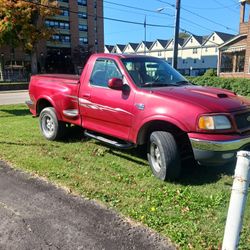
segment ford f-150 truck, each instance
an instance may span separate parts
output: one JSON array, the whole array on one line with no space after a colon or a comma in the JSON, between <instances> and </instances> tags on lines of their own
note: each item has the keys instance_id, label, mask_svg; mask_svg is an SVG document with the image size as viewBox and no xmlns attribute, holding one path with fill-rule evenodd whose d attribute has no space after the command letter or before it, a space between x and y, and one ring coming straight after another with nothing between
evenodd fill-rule
<instances>
[{"instance_id":1,"label":"ford f-150 truck","mask_svg":"<svg viewBox=\"0 0 250 250\"><path fill-rule=\"evenodd\" d=\"M40 128L44 137L49 140L56 140L63 136L67 124L72 124L83 127L85 135L123 149L147 144L147 152L148 160L154 175L163 180L177 178L180 173L182 160L191 157L201 164L210 165L224 164L235 159L236 150L245 149L250 145L250 101L230 91L216 88L196 86L190 83L162 59L146 56L107 54L94 54L88 59L81 76L52 74L32 76L29 87L30 100L26 102L34 116L39 116Z\"/></svg>"}]
</instances>

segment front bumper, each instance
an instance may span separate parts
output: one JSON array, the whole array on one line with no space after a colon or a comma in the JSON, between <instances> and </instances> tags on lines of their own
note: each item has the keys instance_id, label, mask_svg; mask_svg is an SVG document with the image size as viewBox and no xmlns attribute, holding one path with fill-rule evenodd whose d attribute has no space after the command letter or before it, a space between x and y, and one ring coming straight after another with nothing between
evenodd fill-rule
<instances>
[{"instance_id":1,"label":"front bumper","mask_svg":"<svg viewBox=\"0 0 250 250\"><path fill-rule=\"evenodd\" d=\"M237 135L238 136L217 136L217 140L211 140L212 136L210 135L206 138L199 138L191 137L194 135L189 135L189 137L192 147L194 155L195 160L204 165L221 165L236 159L236 155L237 151L250 149L250 136L241 137Z\"/></svg>"}]
</instances>

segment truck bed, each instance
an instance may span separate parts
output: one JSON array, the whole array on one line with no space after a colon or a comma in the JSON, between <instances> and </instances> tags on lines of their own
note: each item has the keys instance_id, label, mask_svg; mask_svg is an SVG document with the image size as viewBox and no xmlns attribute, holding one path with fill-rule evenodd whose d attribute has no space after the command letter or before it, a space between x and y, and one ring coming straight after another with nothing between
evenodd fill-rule
<instances>
[{"instance_id":1,"label":"truck bed","mask_svg":"<svg viewBox=\"0 0 250 250\"><path fill-rule=\"evenodd\" d=\"M33 77L36 79L41 79L43 81L57 81L61 83L72 84L77 84L79 82L80 76L78 75L61 74L60 74L40 74L42 75L37 75Z\"/></svg>"}]
</instances>

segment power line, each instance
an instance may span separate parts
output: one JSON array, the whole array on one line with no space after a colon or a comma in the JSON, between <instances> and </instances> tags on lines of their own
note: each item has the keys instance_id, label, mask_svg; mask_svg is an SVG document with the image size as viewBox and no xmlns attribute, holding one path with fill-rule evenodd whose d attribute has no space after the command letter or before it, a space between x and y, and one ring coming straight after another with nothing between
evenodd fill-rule
<instances>
[{"instance_id":1,"label":"power line","mask_svg":"<svg viewBox=\"0 0 250 250\"><path fill-rule=\"evenodd\" d=\"M208 7L199 7L195 6L185 5L182 4L182 6L189 8L201 10L215 10L228 8L233 7L240 6L236 3L233 4L228 6L218 7L210 7L212 8Z\"/></svg>"},{"instance_id":2,"label":"power line","mask_svg":"<svg viewBox=\"0 0 250 250\"><path fill-rule=\"evenodd\" d=\"M128 10L116 8L110 7L105 6L105 8L106 8L110 9L124 12L129 13L133 13L138 15L145 16L145 13L141 13ZM155 17L159 18L159 16L155 15L151 15L147 14L147 17ZM160 17L161 19L165 19L165 17ZM156 14L158 14L157 12Z\"/></svg>"},{"instance_id":3,"label":"power line","mask_svg":"<svg viewBox=\"0 0 250 250\"><path fill-rule=\"evenodd\" d=\"M144 27L144 22L138 22L132 21L121 19L114 18L101 16L96 15L92 15L88 13L87 12L87 16L92 17L94 17L106 20L114 21L118 22L131 24L138 25L143 25ZM24 0L22 0L22 1L33 4L35 5L53 9L62 10L63 8L56 7L52 6L45 5L40 3L36 3L32 1ZM169 28L173 28L173 26L168 25L164 25L152 24L148 23L145 25L152 27ZM78 14L78 11L73 11L66 8L70 14L71 13Z\"/></svg>"},{"instance_id":4,"label":"power line","mask_svg":"<svg viewBox=\"0 0 250 250\"><path fill-rule=\"evenodd\" d=\"M103 2L114 5L124 7L126 8L139 10L152 13L155 13L155 11L147 9L137 7L133 6L126 5L112 2L108 1L104 0L106 1L103 1ZM173 17L175 15L173 15L166 13L160 13L167 16Z\"/></svg>"},{"instance_id":5,"label":"power line","mask_svg":"<svg viewBox=\"0 0 250 250\"><path fill-rule=\"evenodd\" d=\"M217 0L213 0L214 2L223 7L228 9L230 11L238 14L238 12L234 10L233 10L227 6L226 6L218 1Z\"/></svg>"},{"instance_id":6,"label":"power line","mask_svg":"<svg viewBox=\"0 0 250 250\"><path fill-rule=\"evenodd\" d=\"M229 27L215 21L200 15L200 14L194 12L187 9L183 7L182 8L183 10L190 13L191 14L203 19L211 23L218 25L227 29L228 30L236 31L237 33L237 31ZM172 7L176 6L174 5L169 3L161 0L157 0L157 1L168 5Z\"/></svg>"}]
</instances>

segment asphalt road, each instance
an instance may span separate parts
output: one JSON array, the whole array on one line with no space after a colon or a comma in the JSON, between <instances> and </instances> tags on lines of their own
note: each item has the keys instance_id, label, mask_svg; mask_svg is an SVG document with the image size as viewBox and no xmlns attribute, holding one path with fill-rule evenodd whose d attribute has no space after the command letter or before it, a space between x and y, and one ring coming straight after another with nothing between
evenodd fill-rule
<instances>
[{"instance_id":1,"label":"asphalt road","mask_svg":"<svg viewBox=\"0 0 250 250\"><path fill-rule=\"evenodd\" d=\"M0 216L1 220L0 227L0 249L16 249L20 250L29 249L88 249L105 249L109 250L136 249L150 250L151 249L175 249L166 240L148 229L131 223L119 216L113 211L100 206L95 202L73 195L42 180L20 172L9 167L4 162L0 161Z\"/></svg>"},{"instance_id":2,"label":"asphalt road","mask_svg":"<svg viewBox=\"0 0 250 250\"><path fill-rule=\"evenodd\" d=\"M0 105L17 104L24 104L26 100L30 100L29 99L28 91L23 91L24 90L20 91L0 91Z\"/></svg>"}]
</instances>

